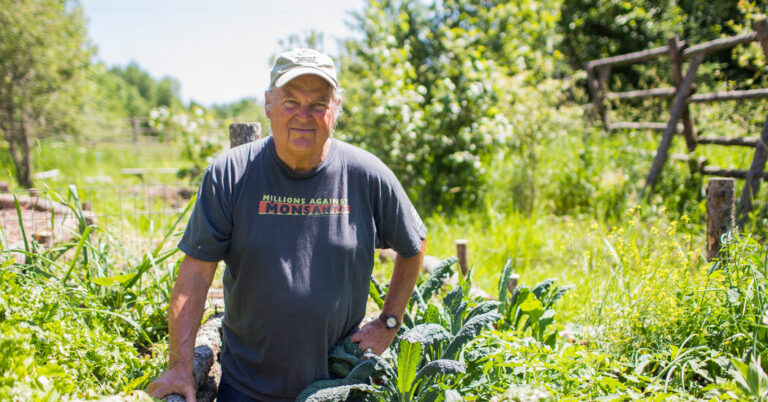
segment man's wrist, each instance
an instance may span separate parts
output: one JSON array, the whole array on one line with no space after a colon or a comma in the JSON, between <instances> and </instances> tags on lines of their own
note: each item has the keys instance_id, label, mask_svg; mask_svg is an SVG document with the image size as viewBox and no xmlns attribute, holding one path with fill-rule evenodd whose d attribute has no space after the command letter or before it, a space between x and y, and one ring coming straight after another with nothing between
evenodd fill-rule
<instances>
[{"instance_id":1,"label":"man's wrist","mask_svg":"<svg viewBox=\"0 0 768 402\"><path fill-rule=\"evenodd\" d=\"M194 358L190 359L185 359L177 356L175 357L170 357L167 365L168 369L179 370L185 370L193 371L194 363Z\"/></svg>"},{"instance_id":2,"label":"man's wrist","mask_svg":"<svg viewBox=\"0 0 768 402\"><path fill-rule=\"evenodd\" d=\"M385 313L381 313L378 318L382 323L386 329L398 329L401 324L400 319L396 315L392 314Z\"/></svg>"}]
</instances>

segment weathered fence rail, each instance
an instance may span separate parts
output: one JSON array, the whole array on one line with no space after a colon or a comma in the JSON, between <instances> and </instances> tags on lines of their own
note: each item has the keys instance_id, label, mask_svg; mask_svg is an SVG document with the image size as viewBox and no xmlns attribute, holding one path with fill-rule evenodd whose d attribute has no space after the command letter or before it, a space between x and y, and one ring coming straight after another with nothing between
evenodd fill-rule
<instances>
[{"instance_id":1,"label":"weathered fence rail","mask_svg":"<svg viewBox=\"0 0 768 402\"><path fill-rule=\"evenodd\" d=\"M586 65L588 85L592 98L592 111L600 118L607 130L612 131L631 129L664 131L642 191L650 197L666 161L673 137L680 133L684 139L689 154L693 154L698 144L751 147L756 150L749 170L735 169L723 169L706 166L706 161L702 162L692 158L688 159L691 169L703 175L715 175L743 179L745 182L738 208L738 225L743 226L751 209L752 201L759 189L761 179L768 179L764 171L768 152L768 119L760 137L733 137L701 136L697 134L688 105L692 103L751 100L768 98L768 88L695 94L694 87L698 69L708 54L756 41L761 44L764 57L768 60L768 19L754 22L754 32L732 37L723 38L692 46L676 37L669 39L668 45L637 52L590 61ZM645 62L669 56L675 88L658 88L620 92L610 92L607 85L612 67ZM619 101L649 98L673 98L668 122L611 122L606 100ZM690 60L687 70L683 69L683 60Z\"/></svg>"}]
</instances>

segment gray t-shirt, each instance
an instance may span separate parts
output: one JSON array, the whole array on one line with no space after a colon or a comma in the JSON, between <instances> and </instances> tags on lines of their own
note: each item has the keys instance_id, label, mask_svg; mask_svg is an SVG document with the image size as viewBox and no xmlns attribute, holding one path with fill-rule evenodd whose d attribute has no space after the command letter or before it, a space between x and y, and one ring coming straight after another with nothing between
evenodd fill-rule
<instances>
[{"instance_id":1,"label":"gray t-shirt","mask_svg":"<svg viewBox=\"0 0 768 402\"><path fill-rule=\"evenodd\" d=\"M426 235L425 227L394 174L372 154L334 139L327 157L311 172L297 175L277 157L272 136L232 149L218 157L205 173L194 209L179 248L189 256L206 261L224 260L227 266L223 278L226 311L223 324L222 379L243 393L264 401L292 400L310 383L328 377L327 353L334 344L357 329L364 316L374 258L374 248L392 248L405 257L416 256Z\"/></svg>"}]
</instances>

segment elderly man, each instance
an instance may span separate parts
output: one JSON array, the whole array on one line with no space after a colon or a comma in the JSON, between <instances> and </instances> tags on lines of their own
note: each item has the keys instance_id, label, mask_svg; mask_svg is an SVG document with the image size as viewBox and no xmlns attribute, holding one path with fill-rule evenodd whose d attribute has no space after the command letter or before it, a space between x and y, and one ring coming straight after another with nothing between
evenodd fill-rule
<instances>
[{"instance_id":1,"label":"elderly man","mask_svg":"<svg viewBox=\"0 0 768 402\"><path fill-rule=\"evenodd\" d=\"M206 294L220 260L227 262L223 277L226 312L223 322L222 375L218 400L292 401L302 389L316 380L328 378L327 353L342 338L349 335L363 349L380 354L392 343L418 276L426 244L426 229L394 174L372 154L332 138L332 130L341 110L341 92L332 58L311 49L297 49L281 54L272 69L270 88L265 94L265 107L273 135L230 150L216 159L204 174L196 204L179 247L185 254L173 291L169 313L170 354L168 370L147 388L157 398L174 392L194 401L192 366L194 342L203 312ZM391 247L398 253L384 306L379 318L362 325L376 247Z\"/></svg>"}]
</instances>

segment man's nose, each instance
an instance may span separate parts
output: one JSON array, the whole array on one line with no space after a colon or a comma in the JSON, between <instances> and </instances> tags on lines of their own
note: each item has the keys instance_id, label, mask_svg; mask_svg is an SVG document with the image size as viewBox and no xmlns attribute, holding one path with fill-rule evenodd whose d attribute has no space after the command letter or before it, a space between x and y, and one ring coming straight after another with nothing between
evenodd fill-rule
<instances>
[{"instance_id":1,"label":"man's nose","mask_svg":"<svg viewBox=\"0 0 768 402\"><path fill-rule=\"evenodd\" d=\"M303 105L299 107L298 116L300 119L307 120L311 119L311 112L310 105Z\"/></svg>"}]
</instances>

